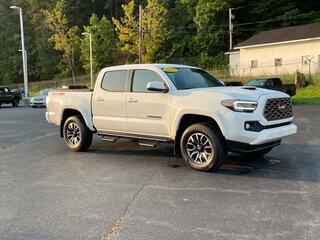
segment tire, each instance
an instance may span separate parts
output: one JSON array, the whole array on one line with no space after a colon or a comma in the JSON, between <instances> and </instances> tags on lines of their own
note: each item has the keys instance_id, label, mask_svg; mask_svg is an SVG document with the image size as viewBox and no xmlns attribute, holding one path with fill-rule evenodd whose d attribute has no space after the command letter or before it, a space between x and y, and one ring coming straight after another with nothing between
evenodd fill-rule
<instances>
[{"instance_id":1,"label":"tire","mask_svg":"<svg viewBox=\"0 0 320 240\"><path fill-rule=\"evenodd\" d=\"M69 149L76 152L86 151L90 146L92 144L93 134L88 128L85 124L82 118L78 116L72 116L67 119L64 125L63 130L63 134L65 142Z\"/></svg>"},{"instance_id":2,"label":"tire","mask_svg":"<svg viewBox=\"0 0 320 240\"><path fill-rule=\"evenodd\" d=\"M182 135L180 142L181 153L187 165L196 170L201 171L215 171L219 169L227 157L227 153L224 142L223 138L220 133L213 128L204 123L200 123L192 125L186 129Z\"/></svg>"},{"instance_id":3,"label":"tire","mask_svg":"<svg viewBox=\"0 0 320 240\"><path fill-rule=\"evenodd\" d=\"M258 151L248 153L245 155L256 156L262 156L270 152L273 148L274 147L270 147L270 148L263 149Z\"/></svg>"},{"instance_id":4,"label":"tire","mask_svg":"<svg viewBox=\"0 0 320 240\"><path fill-rule=\"evenodd\" d=\"M13 107L18 107L19 103L19 99L15 98L12 103Z\"/></svg>"}]
</instances>

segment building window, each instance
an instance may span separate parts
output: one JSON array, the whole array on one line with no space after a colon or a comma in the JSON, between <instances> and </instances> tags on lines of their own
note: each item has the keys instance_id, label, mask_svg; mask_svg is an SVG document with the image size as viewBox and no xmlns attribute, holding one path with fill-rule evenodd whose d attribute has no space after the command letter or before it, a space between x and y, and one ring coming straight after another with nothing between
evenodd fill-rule
<instances>
[{"instance_id":1,"label":"building window","mask_svg":"<svg viewBox=\"0 0 320 240\"><path fill-rule=\"evenodd\" d=\"M258 66L258 60L251 60L251 68L257 68Z\"/></svg>"},{"instance_id":2,"label":"building window","mask_svg":"<svg viewBox=\"0 0 320 240\"><path fill-rule=\"evenodd\" d=\"M275 66L282 66L282 58L275 58Z\"/></svg>"}]
</instances>

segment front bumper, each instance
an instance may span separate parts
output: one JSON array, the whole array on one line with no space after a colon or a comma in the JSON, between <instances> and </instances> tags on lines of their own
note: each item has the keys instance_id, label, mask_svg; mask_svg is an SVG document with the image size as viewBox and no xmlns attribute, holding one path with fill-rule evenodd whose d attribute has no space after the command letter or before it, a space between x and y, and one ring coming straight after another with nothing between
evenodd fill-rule
<instances>
[{"instance_id":1,"label":"front bumper","mask_svg":"<svg viewBox=\"0 0 320 240\"><path fill-rule=\"evenodd\" d=\"M264 110L266 103L269 99L277 98L281 98L285 97L282 92L263 95L258 99L258 105L256 110L252 113L236 112L226 108L222 108L217 117L220 121L218 123L221 130L226 140L236 142L252 145L260 145L270 143L277 141L294 134L297 132L297 126L292 123L293 119L293 116L285 119L282 119L269 121L265 118L264 114ZM246 127L246 123L258 123L251 129ZM260 127L257 129L256 127Z\"/></svg>"},{"instance_id":2,"label":"front bumper","mask_svg":"<svg viewBox=\"0 0 320 240\"><path fill-rule=\"evenodd\" d=\"M271 142L263 144L257 145L252 145L245 143L238 142L232 141L227 141L227 150L235 153L249 153L259 151L265 149L266 149L280 145L281 141L282 140L278 140L278 141Z\"/></svg>"},{"instance_id":3,"label":"front bumper","mask_svg":"<svg viewBox=\"0 0 320 240\"><path fill-rule=\"evenodd\" d=\"M31 107L35 106L42 107L46 107L46 103L44 102L30 102L30 106L33 106Z\"/></svg>"},{"instance_id":4,"label":"front bumper","mask_svg":"<svg viewBox=\"0 0 320 240\"><path fill-rule=\"evenodd\" d=\"M288 125L264 130L258 133L256 139L255 139L248 144L253 145L257 145L266 143L274 141L280 140L285 137L295 134L297 131L297 126L294 124L290 124Z\"/></svg>"}]
</instances>

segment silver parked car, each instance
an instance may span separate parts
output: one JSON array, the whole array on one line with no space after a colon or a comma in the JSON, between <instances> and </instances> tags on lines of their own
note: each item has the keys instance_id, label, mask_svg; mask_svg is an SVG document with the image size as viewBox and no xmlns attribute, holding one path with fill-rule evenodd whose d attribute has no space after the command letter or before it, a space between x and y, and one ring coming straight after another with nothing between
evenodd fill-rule
<instances>
[{"instance_id":1,"label":"silver parked car","mask_svg":"<svg viewBox=\"0 0 320 240\"><path fill-rule=\"evenodd\" d=\"M39 91L39 93L35 96L30 99L30 106L34 108L39 107L46 107L46 99L50 90L51 89L46 89Z\"/></svg>"}]
</instances>

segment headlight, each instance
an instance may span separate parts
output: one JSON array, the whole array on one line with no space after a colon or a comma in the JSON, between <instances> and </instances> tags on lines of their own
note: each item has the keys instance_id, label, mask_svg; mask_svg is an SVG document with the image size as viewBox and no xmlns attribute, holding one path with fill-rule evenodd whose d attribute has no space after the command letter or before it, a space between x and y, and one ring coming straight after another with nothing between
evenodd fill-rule
<instances>
[{"instance_id":1,"label":"headlight","mask_svg":"<svg viewBox=\"0 0 320 240\"><path fill-rule=\"evenodd\" d=\"M226 101L222 101L222 105L223 105L228 108L234 111L241 112L252 112L256 109L258 104L254 101L236 100L224 100Z\"/></svg>"}]
</instances>

